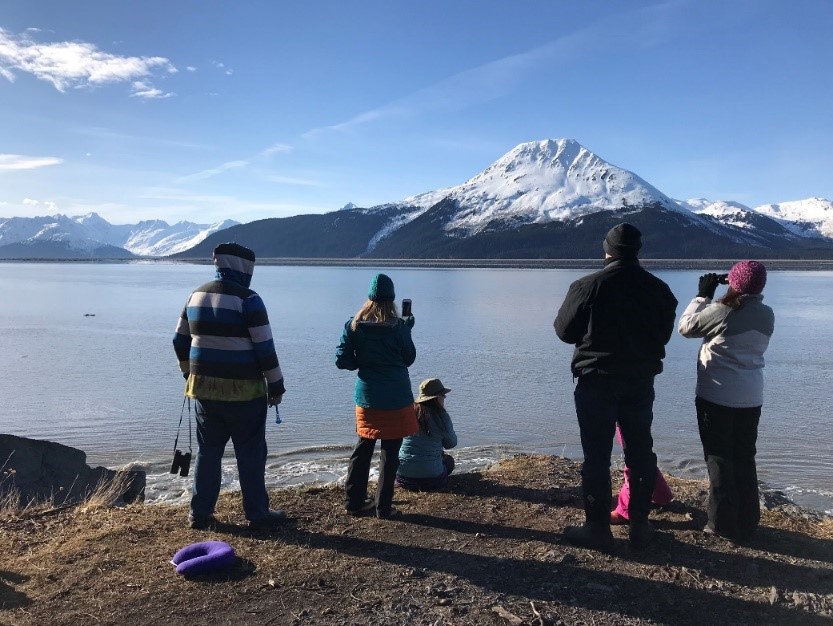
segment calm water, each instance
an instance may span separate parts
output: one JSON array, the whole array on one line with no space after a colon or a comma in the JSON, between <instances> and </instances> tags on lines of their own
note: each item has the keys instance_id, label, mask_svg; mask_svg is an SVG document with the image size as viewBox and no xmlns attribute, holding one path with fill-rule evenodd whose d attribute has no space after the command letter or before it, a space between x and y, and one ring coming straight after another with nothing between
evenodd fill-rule
<instances>
[{"instance_id":1,"label":"calm water","mask_svg":"<svg viewBox=\"0 0 833 626\"><path fill-rule=\"evenodd\" d=\"M86 450L89 463L115 466L139 460L149 468L150 499L178 499L187 492L187 480L166 474L182 403L183 382L170 344L176 320L190 291L213 276L211 266L148 263L126 264L53 264L1 263L0 268L0 372L0 432L53 440ZM385 269L395 280L398 298L412 297L416 324L413 334L419 355L410 373L414 388L424 377L439 376L453 391L446 403L460 437L462 468L475 468L520 451L537 451L581 458L569 367L572 348L556 340L551 323L570 283L586 271L573 270ZM334 368L333 355L344 321L362 305L373 268L263 266L256 268L253 285L267 304L288 390L280 409L283 424L268 423L270 485L339 480L355 436L352 397L354 374ZM833 272L771 272L764 300L776 310L776 331L767 354L766 391L758 448L759 478L807 506L833 512L833 412L830 408L833 397ZM661 467L672 474L700 478L705 476L693 405L695 362L699 342L675 335L668 347L665 371L657 380L654 435ZM678 315L696 291L697 271L658 271L680 300ZM234 488L233 459L229 459L224 482ZM621 463L621 451L615 446L616 461Z\"/></svg>"}]
</instances>

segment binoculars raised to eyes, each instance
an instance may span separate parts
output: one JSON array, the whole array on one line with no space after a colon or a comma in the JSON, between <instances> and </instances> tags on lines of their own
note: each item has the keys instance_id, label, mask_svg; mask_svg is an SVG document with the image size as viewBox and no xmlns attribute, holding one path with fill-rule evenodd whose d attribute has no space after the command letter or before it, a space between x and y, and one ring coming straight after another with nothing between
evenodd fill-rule
<instances>
[{"instance_id":1,"label":"binoculars raised to eyes","mask_svg":"<svg viewBox=\"0 0 833 626\"><path fill-rule=\"evenodd\" d=\"M180 450L175 450L174 458L171 466L170 473L173 474L179 473L183 477L188 476L191 462L191 452L183 454Z\"/></svg>"}]
</instances>

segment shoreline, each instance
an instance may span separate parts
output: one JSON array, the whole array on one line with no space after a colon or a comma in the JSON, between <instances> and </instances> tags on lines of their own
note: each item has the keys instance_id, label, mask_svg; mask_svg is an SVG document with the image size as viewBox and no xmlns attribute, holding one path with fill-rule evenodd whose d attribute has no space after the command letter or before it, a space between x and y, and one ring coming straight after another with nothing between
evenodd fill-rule
<instances>
[{"instance_id":1,"label":"shoreline","mask_svg":"<svg viewBox=\"0 0 833 626\"><path fill-rule=\"evenodd\" d=\"M350 267L383 267L425 269L577 269L586 270L599 269L602 265L602 259L414 259L322 258L261 257L257 259L258 265L267 266ZM15 259L0 259L0 263L95 263L118 264L142 264L147 263L212 265L212 260L208 258L137 257L133 258L73 258L53 259L37 258ZM640 258L640 262L648 269L659 270L713 270L728 269L738 259L662 259ZM833 259L762 259L771 271L833 271Z\"/></svg>"},{"instance_id":2,"label":"shoreline","mask_svg":"<svg viewBox=\"0 0 833 626\"><path fill-rule=\"evenodd\" d=\"M326 461L333 461L332 465L321 466L322 458L308 460L318 468L315 472L300 471L296 453L292 452L267 458L267 489L281 491L297 488L341 488L349 454L349 447L346 447L344 456L330 457ZM167 472L168 462L136 465L145 469L152 468L159 471L148 475L148 488L154 491L156 497L148 502L149 505L187 503L187 496L191 478L183 479ZM771 486L764 481L759 481L760 497L762 508L789 507L798 517L833 520L833 510L802 504L789 495L787 490ZM473 450L474 454L469 458L458 459L456 474L470 474L485 471L490 467L525 454L521 449L514 450L504 449L504 453L489 457L481 454L482 448ZM224 457L224 465L229 468L233 484L224 484L221 488L224 493L239 493L234 457ZM660 468L664 476L680 481L687 481L706 484L705 471L703 477L676 473L668 469ZM621 481L623 459L614 457L611 468L613 483ZM581 464L581 458L536 452L530 454L562 459L567 462ZM278 464L285 459L295 472L281 475L282 467ZM163 497L169 492L181 492L179 496L172 498ZM108 469L117 469L131 466L126 464ZM375 472L376 462L375 456L371 472ZM321 480L323 474L334 478ZM613 497L615 503L616 494L614 490Z\"/></svg>"},{"instance_id":3,"label":"shoreline","mask_svg":"<svg viewBox=\"0 0 833 626\"><path fill-rule=\"evenodd\" d=\"M210 530L191 530L186 525L187 507L79 507L27 518L4 520L0 530L0 548L6 556L0 577L0 622L21 626L110 624L124 626L179 622L207 626L251 623L325 626L411 624L453 624L457 626L548 626L580 624L643 626L666 624L700 626L713 623L829 625L833 614L833 520L792 517L782 504L762 511L761 526L751 541L740 545L702 532L704 483L668 478L676 501L650 514L658 535L646 550L637 552L629 546L626 527L614 527L615 546L609 555L564 544L561 532L585 518L578 486L580 465L564 458L522 454L480 471L452 476L447 489L429 494L397 490L394 504L402 515L389 520L344 515L341 490L329 486L270 491L272 506L287 510L288 523L272 531L250 530L244 521L239 494L222 493L216 513L217 522ZM191 578L176 575L168 560L183 546L207 540L227 541L238 557L228 569Z\"/></svg>"}]
</instances>

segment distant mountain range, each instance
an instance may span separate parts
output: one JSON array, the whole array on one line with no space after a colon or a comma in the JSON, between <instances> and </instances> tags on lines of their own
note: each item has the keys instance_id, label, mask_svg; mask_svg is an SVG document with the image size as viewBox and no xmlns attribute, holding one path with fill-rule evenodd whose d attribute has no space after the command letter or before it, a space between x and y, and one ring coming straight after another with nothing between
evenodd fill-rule
<instances>
[{"instance_id":1,"label":"distant mountain range","mask_svg":"<svg viewBox=\"0 0 833 626\"><path fill-rule=\"evenodd\" d=\"M181 222L172 225L160 220L143 221L132 225L112 225L94 212L83 216L69 217L62 215L26 218L18 217L0 219L0 258L10 259L33 258L59 259L74 258L129 258L137 256L166 256L192 248L214 232L239 224L232 220L209 225Z\"/></svg>"},{"instance_id":2,"label":"distant mountain range","mask_svg":"<svg viewBox=\"0 0 833 626\"><path fill-rule=\"evenodd\" d=\"M252 247L259 256L310 258L527 258L594 258L601 255L601 242L608 228L627 220L643 230L643 256L650 258L833 258L833 202L818 198L752 208L735 203L703 200L679 201L670 198L633 173L611 165L573 140L561 139L521 144L462 185L412 196L398 202L362 209L351 204L333 213L267 219L234 227L210 236L190 250L174 255L180 258L208 256L219 242L232 240Z\"/></svg>"},{"instance_id":3,"label":"distant mountain range","mask_svg":"<svg viewBox=\"0 0 833 626\"><path fill-rule=\"evenodd\" d=\"M698 199L683 201L672 199L633 173L610 164L571 139L522 143L464 184L408 197L400 201L366 208L350 204L330 213L266 219L241 225L229 220L215 225L199 225L183 222L171 226L159 221L120 226L111 225L98 216L0 219L0 258L88 256L171 256L175 258L209 258L215 245L232 240L251 247L259 257L296 258L365 258L488 259L594 258L601 255L601 241L609 227L626 220L642 229L644 258L833 258L833 201L817 198L751 208L735 202Z\"/></svg>"}]
</instances>

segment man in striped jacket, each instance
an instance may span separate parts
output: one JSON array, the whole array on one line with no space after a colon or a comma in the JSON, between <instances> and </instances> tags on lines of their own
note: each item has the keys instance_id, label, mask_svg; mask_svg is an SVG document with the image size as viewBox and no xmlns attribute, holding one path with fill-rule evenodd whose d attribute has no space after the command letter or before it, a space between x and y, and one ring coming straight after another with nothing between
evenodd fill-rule
<instances>
[{"instance_id":1,"label":"man in striped jacket","mask_svg":"<svg viewBox=\"0 0 833 626\"><path fill-rule=\"evenodd\" d=\"M254 251L235 243L224 243L215 248L213 256L217 270L215 279L201 286L191 294L181 314L173 341L180 368L187 380L185 396L195 399L198 447L193 480L189 519L191 528L206 528L215 522L213 515L221 484L221 462L228 439L233 441L246 519L254 527L272 527L285 519L284 511L270 511L268 495L265 486L265 464L267 452L265 433L267 406L280 404L285 389L266 309L260 296L249 288L255 263Z\"/></svg>"}]
</instances>

